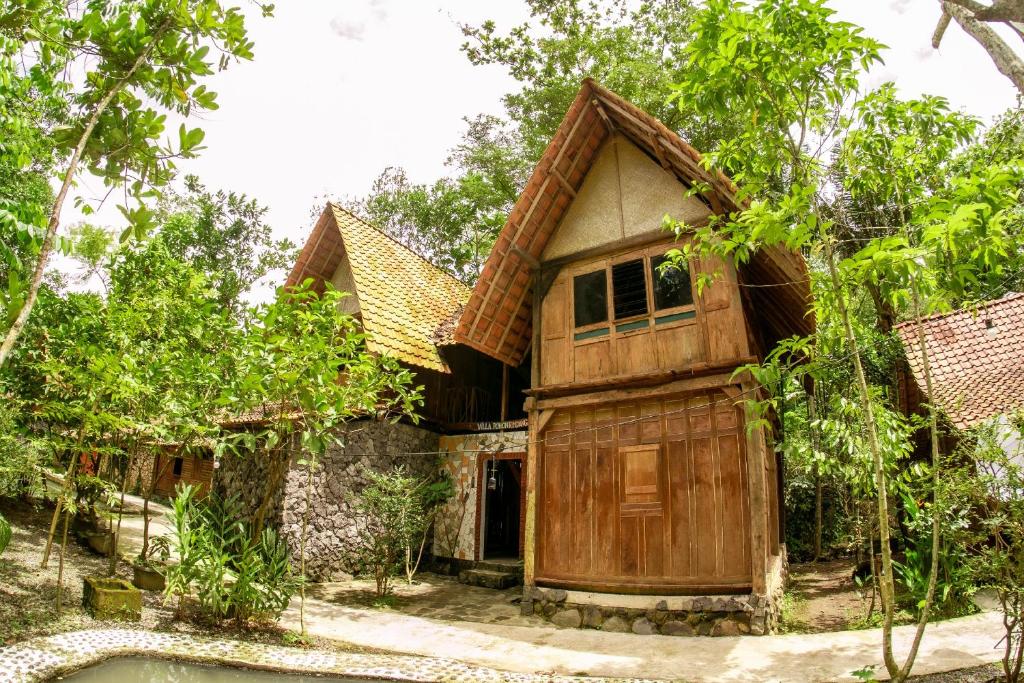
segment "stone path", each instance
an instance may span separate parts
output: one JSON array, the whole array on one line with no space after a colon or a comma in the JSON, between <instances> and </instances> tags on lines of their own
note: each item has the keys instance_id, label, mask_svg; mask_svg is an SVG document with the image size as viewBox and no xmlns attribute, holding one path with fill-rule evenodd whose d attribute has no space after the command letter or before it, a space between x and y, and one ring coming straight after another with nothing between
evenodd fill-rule
<instances>
[{"instance_id":1,"label":"stone path","mask_svg":"<svg viewBox=\"0 0 1024 683\"><path fill-rule=\"evenodd\" d=\"M12 646L0 648L0 683L41 683L112 658L135 656L168 658L189 662L233 666L272 671L340 676L379 681L405 681L411 683L580 683L583 679L571 676L531 675L508 673L466 664L450 659L431 657L337 653L225 640L217 640L185 635L116 629L82 631L34 639ZM654 683L636 679L617 679L623 683Z\"/></svg>"},{"instance_id":2,"label":"stone path","mask_svg":"<svg viewBox=\"0 0 1024 683\"><path fill-rule=\"evenodd\" d=\"M874 664L877 676L883 676L880 630L755 637L688 638L612 633L593 630L560 629L462 621L441 621L384 610L343 606L316 599L306 600L306 626L312 634L357 645L392 651L454 659L474 665L516 672L713 682L752 681L819 681L856 680L849 672ZM929 625L914 670L914 674L936 673L998 661L999 652L994 648L1002 636L1001 615L990 612ZM905 652L913 635L913 627L895 628L895 652ZM298 610L295 602L283 618L283 626L298 628Z\"/></svg>"}]
</instances>

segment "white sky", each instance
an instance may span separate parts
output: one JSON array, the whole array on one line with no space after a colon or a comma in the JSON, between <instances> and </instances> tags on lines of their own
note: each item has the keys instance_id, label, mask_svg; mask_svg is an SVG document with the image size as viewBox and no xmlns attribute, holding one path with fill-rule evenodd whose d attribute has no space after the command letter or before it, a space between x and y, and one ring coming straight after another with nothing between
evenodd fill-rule
<instances>
[{"instance_id":1,"label":"white sky","mask_svg":"<svg viewBox=\"0 0 1024 683\"><path fill-rule=\"evenodd\" d=\"M313 226L309 215L315 197L365 194L384 166L404 166L414 181L431 181L445 172L444 160L464 129L462 116L501 112L500 96L514 88L514 81L499 67L473 67L458 49L464 40L456 22L478 23L493 18L503 30L529 18L522 0L288 0L278 3L275 18L253 17L249 24L256 55L254 62L236 64L212 78L209 86L219 94L220 109L191 124L206 129L205 150L198 159L180 163L180 171L197 174L209 188L243 192L269 207L268 217L277 235L302 244ZM871 72L868 86L894 79L904 97L928 93L946 96L954 108L966 110L986 120L1014 104L1015 89L995 68L982 48L952 23L938 52L931 49L930 38L939 14L934 0L832 0L841 18L861 25L869 35L891 47L884 54L886 63ZM90 220L117 227L123 222L112 203ZM79 194L88 197L100 194L98 184L84 179ZM64 212L65 226L82 218L70 205Z\"/></svg>"}]
</instances>

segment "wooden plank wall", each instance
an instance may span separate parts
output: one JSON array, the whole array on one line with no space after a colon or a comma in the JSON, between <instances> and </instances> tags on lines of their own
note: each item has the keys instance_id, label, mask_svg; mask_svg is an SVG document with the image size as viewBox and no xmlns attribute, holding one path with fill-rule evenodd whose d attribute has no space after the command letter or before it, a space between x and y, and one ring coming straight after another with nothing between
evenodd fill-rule
<instances>
[{"instance_id":1,"label":"wooden plank wall","mask_svg":"<svg viewBox=\"0 0 1024 683\"><path fill-rule=\"evenodd\" d=\"M751 582L750 515L742 412L722 390L714 390L663 398L558 410L550 420L537 453L537 551L535 577L538 582L601 591L726 592L749 589Z\"/></svg>"}]
</instances>

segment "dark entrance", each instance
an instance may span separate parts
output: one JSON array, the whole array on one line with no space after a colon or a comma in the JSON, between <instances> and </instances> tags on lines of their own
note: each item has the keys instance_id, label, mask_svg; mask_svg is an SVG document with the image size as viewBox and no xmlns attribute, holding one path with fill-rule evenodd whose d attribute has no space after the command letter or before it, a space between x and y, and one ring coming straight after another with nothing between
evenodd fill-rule
<instances>
[{"instance_id":1,"label":"dark entrance","mask_svg":"<svg viewBox=\"0 0 1024 683\"><path fill-rule=\"evenodd\" d=\"M522 493L522 459L488 459L483 464L482 474L484 495L484 548L483 559L506 558L521 558L521 518L523 498Z\"/></svg>"}]
</instances>

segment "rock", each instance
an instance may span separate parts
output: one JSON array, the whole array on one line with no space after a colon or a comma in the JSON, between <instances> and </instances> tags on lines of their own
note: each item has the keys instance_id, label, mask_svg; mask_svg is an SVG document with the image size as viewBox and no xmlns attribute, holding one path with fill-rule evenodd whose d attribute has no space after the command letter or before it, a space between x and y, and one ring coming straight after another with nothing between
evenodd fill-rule
<instances>
[{"instance_id":1,"label":"rock","mask_svg":"<svg viewBox=\"0 0 1024 683\"><path fill-rule=\"evenodd\" d=\"M655 609L662 611L668 611L668 605L666 600L661 600L656 603Z\"/></svg>"},{"instance_id":2,"label":"rock","mask_svg":"<svg viewBox=\"0 0 1024 683\"><path fill-rule=\"evenodd\" d=\"M684 621L670 620L664 623L661 628L661 633L665 635L676 636L692 636L696 633L690 624Z\"/></svg>"},{"instance_id":3,"label":"rock","mask_svg":"<svg viewBox=\"0 0 1024 683\"><path fill-rule=\"evenodd\" d=\"M566 609L558 612L551 617L551 622L558 626L566 628L579 628L582 622L580 612L576 609Z\"/></svg>"},{"instance_id":4,"label":"rock","mask_svg":"<svg viewBox=\"0 0 1024 683\"><path fill-rule=\"evenodd\" d=\"M618 616L612 616L612 617L605 619L600 629L608 632L627 633L631 631L630 624L624 619Z\"/></svg>"},{"instance_id":5,"label":"rock","mask_svg":"<svg viewBox=\"0 0 1024 683\"><path fill-rule=\"evenodd\" d=\"M583 610L582 626L586 628L601 628L604 621L604 616L599 608L592 606L586 606Z\"/></svg>"},{"instance_id":6,"label":"rock","mask_svg":"<svg viewBox=\"0 0 1024 683\"><path fill-rule=\"evenodd\" d=\"M552 602L559 603L564 602L568 596L567 591L562 589L546 589L546 599Z\"/></svg>"},{"instance_id":7,"label":"rock","mask_svg":"<svg viewBox=\"0 0 1024 683\"><path fill-rule=\"evenodd\" d=\"M711 634L717 636L735 636L740 635L738 624L734 621L730 619L725 619L717 623Z\"/></svg>"},{"instance_id":8,"label":"rock","mask_svg":"<svg viewBox=\"0 0 1024 683\"><path fill-rule=\"evenodd\" d=\"M750 625L745 622L738 622L738 628L741 633L745 634L749 634L751 631Z\"/></svg>"},{"instance_id":9,"label":"rock","mask_svg":"<svg viewBox=\"0 0 1024 683\"><path fill-rule=\"evenodd\" d=\"M553 603L549 602L545 602L543 605L543 615L551 619L558 610L557 606Z\"/></svg>"},{"instance_id":10,"label":"rock","mask_svg":"<svg viewBox=\"0 0 1024 683\"><path fill-rule=\"evenodd\" d=\"M650 635L656 633L657 629L656 625L645 617L641 617L633 622L632 627L632 632L639 635Z\"/></svg>"}]
</instances>

